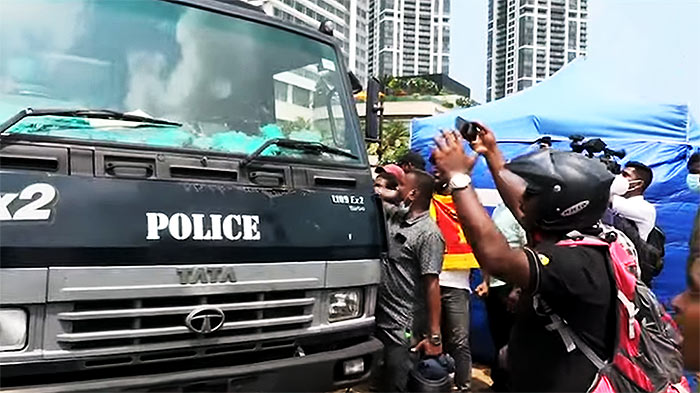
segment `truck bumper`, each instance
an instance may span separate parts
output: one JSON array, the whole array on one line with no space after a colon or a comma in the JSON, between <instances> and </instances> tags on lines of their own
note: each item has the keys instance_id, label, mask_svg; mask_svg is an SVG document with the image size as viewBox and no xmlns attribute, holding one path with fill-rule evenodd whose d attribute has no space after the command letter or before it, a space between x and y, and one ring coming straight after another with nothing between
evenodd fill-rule
<instances>
[{"instance_id":1,"label":"truck bumper","mask_svg":"<svg viewBox=\"0 0 700 393\"><path fill-rule=\"evenodd\" d=\"M367 341L339 350L318 353L306 356L270 361L239 366L201 369L189 371L108 379L88 380L67 383L44 385L25 386L2 391L31 392L70 392L93 391L127 391L131 390L144 391L225 391L229 392L242 391L284 391L325 392L350 386L363 382L377 369L382 353L383 346L377 338L370 337ZM351 375L344 375L344 361L363 359L364 371Z\"/></svg>"}]
</instances>

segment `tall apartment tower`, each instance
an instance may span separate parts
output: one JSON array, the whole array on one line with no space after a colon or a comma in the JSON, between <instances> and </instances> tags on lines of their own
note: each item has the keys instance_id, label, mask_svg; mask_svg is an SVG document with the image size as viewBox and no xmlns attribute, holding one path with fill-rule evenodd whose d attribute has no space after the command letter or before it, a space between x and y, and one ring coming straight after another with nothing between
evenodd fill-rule
<instances>
[{"instance_id":1,"label":"tall apartment tower","mask_svg":"<svg viewBox=\"0 0 700 393\"><path fill-rule=\"evenodd\" d=\"M495 100L524 89L550 76L578 56L585 55L587 46L587 25L588 9L587 0L489 0L488 5L487 64L487 101Z\"/></svg>"},{"instance_id":2,"label":"tall apartment tower","mask_svg":"<svg viewBox=\"0 0 700 393\"><path fill-rule=\"evenodd\" d=\"M369 17L369 74L375 76L407 76L425 74L443 73L447 74L449 69L450 23L450 0L370 0Z\"/></svg>"},{"instance_id":3,"label":"tall apartment tower","mask_svg":"<svg viewBox=\"0 0 700 393\"><path fill-rule=\"evenodd\" d=\"M266 13L271 14L289 22L310 26L317 28L322 21L331 20L334 24L334 36L341 41L344 55L345 54L349 70L354 72L361 81L366 81L368 64L368 0L248 0L251 4L260 5Z\"/></svg>"}]
</instances>

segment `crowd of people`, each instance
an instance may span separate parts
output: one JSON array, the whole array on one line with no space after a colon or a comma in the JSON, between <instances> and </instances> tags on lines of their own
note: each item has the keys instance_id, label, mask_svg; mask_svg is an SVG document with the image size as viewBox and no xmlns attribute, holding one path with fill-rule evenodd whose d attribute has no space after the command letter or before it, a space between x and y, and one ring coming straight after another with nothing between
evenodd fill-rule
<instances>
[{"instance_id":1,"label":"crowd of people","mask_svg":"<svg viewBox=\"0 0 700 393\"><path fill-rule=\"evenodd\" d=\"M440 376L433 390L443 388L449 372L452 390L470 392L472 361L469 338L470 323L471 269L480 268L482 280L475 288L475 294L485 300L489 329L497 355L490 367L494 391L562 392L587 391L599 381L602 368L595 359L611 363L619 345L617 300L621 293L612 274L609 249L576 244L589 237L605 237L610 232L633 261L628 272L650 287L663 266L664 233L656 226L656 209L643 196L653 181L653 169L640 162L629 162L617 176L597 160L574 152L562 152L542 143L538 151L519 157L507 164L489 127L478 123L478 135L468 143L475 154L464 151L464 141L459 132L442 132L430 159L432 172L428 173L422 155L411 151L395 163L377 167L373 190L384 201L388 240L388 255L382 263L382 276L376 313L377 336L386 346L383 367L375 388L381 391L427 391L411 384L416 378L427 383L421 372ZM686 337L684 352L687 369L698 370L700 307L700 211L695 220L688 261L688 289L672 301ZM484 157L503 202L489 216L472 186L470 176L478 155ZM700 152L689 158L687 182L690 191L700 192ZM448 368L445 372L436 372L431 366Z\"/></svg>"}]
</instances>

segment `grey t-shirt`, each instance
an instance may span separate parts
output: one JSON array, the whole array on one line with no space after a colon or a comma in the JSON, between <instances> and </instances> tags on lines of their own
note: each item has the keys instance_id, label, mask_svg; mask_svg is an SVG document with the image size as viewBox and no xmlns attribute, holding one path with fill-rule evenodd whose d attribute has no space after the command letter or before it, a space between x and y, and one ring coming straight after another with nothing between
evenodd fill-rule
<instances>
[{"instance_id":1,"label":"grey t-shirt","mask_svg":"<svg viewBox=\"0 0 700 393\"><path fill-rule=\"evenodd\" d=\"M393 206L384 205L387 218L388 258L382 262L382 278L380 286L376 317L378 327L385 329L396 329L409 330L418 334L426 330L425 294L422 279L424 275L433 274L438 275L441 271L445 242L437 226L430 216L428 211L417 217L411 218L404 212Z\"/></svg>"}]
</instances>

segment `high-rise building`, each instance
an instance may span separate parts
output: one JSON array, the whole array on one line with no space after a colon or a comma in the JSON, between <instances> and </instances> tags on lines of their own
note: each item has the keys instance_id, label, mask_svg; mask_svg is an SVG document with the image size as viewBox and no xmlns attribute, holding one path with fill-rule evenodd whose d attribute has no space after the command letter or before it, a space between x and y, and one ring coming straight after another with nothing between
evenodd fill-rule
<instances>
[{"instance_id":1,"label":"high-rise building","mask_svg":"<svg viewBox=\"0 0 700 393\"><path fill-rule=\"evenodd\" d=\"M495 100L524 89L550 76L561 68L566 63L586 53L587 43L587 25L588 11L587 0L489 0L488 5L487 66L487 101Z\"/></svg>"},{"instance_id":2,"label":"high-rise building","mask_svg":"<svg viewBox=\"0 0 700 393\"><path fill-rule=\"evenodd\" d=\"M450 23L450 0L370 0L369 17L369 74L376 76L406 76L426 74L449 73Z\"/></svg>"},{"instance_id":3,"label":"high-rise building","mask_svg":"<svg viewBox=\"0 0 700 393\"><path fill-rule=\"evenodd\" d=\"M316 28L324 21L329 20L334 23L334 36L341 41L343 51L346 57L348 68L362 81L366 80L367 75L368 43L368 0L249 0L252 4L261 5L266 13L271 14L289 22L305 25L309 25Z\"/></svg>"}]
</instances>

